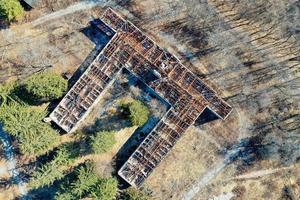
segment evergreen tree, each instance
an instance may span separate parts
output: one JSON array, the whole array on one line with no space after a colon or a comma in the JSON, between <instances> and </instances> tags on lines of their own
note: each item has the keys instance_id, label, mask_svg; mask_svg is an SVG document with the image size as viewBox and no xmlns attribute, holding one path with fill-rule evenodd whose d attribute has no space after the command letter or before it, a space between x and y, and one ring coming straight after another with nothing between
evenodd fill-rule
<instances>
[{"instance_id":1,"label":"evergreen tree","mask_svg":"<svg viewBox=\"0 0 300 200\"><path fill-rule=\"evenodd\" d=\"M30 156L38 156L43 154L57 146L59 142L59 136L57 132L52 129L49 125L41 121L47 114L45 111L41 111L28 106L21 105L14 102L11 103L2 105L0 108L0 121L2 124L5 131L13 136L18 140L20 149L23 154Z\"/></svg>"},{"instance_id":2,"label":"evergreen tree","mask_svg":"<svg viewBox=\"0 0 300 200\"><path fill-rule=\"evenodd\" d=\"M8 103L9 102L16 102L16 97L12 94L14 89L16 88L16 84L12 82L7 82L9 83L6 83L2 85L0 83L0 106Z\"/></svg>"},{"instance_id":3,"label":"evergreen tree","mask_svg":"<svg viewBox=\"0 0 300 200\"><path fill-rule=\"evenodd\" d=\"M103 200L111 200L116 198L117 192L117 180L113 178L101 178L96 174L95 174L93 166L89 164L80 167L76 172L76 176L74 180L73 178L71 185L68 181L61 186L60 192L57 193L55 197L56 200L74 200L88 198Z\"/></svg>"},{"instance_id":4,"label":"evergreen tree","mask_svg":"<svg viewBox=\"0 0 300 200\"><path fill-rule=\"evenodd\" d=\"M97 184L98 179L97 175L95 175L93 167L90 165L85 166L87 167L80 167L79 170L77 170L78 177L76 182L72 184L72 190L74 194L75 195L79 198L83 197L84 194L88 192L91 188L93 186Z\"/></svg>"},{"instance_id":5,"label":"evergreen tree","mask_svg":"<svg viewBox=\"0 0 300 200\"><path fill-rule=\"evenodd\" d=\"M44 101L49 101L60 98L66 91L67 89L67 81L60 76L60 75L50 72L45 72L37 74L36 74L32 76L25 80L24 85L25 92L27 93L29 98L35 102Z\"/></svg>"},{"instance_id":6,"label":"evergreen tree","mask_svg":"<svg viewBox=\"0 0 300 200\"><path fill-rule=\"evenodd\" d=\"M99 180L95 188L92 192L92 197L96 199L97 200L112 200L116 198L117 192L117 184L118 184L116 179L112 178L106 178Z\"/></svg>"},{"instance_id":7,"label":"evergreen tree","mask_svg":"<svg viewBox=\"0 0 300 200\"><path fill-rule=\"evenodd\" d=\"M142 126L146 123L149 117L149 111L146 105L144 105L141 101L135 100L127 104L121 104L121 107L124 114L129 117L130 120L132 125L141 127Z\"/></svg>"},{"instance_id":8,"label":"evergreen tree","mask_svg":"<svg viewBox=\"0 0 300 200\"><path fill-rule=\"evenodd\" d=\"M68 149L64 147L61 147L57 152L57 154L52 161L44 165L39 169L35 171L29 184L32 188L37 188L41 187L48 186L54 183L54 181L62 179L65 176L66 170L68 167L74 160L71 155Z\"/></svg>"},{"instance_id":9,"label":"evergreen tree","mask_svg":"<svg viewBox=\"0 0 300 200\"><path fill-rule=\"evenodd\" d=\"M17 0L0 0L0 17L2 17L8 21L10 22L16 20L18 20L22 18L24 14L24 10L19 1Z\"/></svg>"},{"instance_id":10,"label":"evergreen tree","mask_svg":"<svg viewBox=\"0 0 300 200\"><path fill-rule=\"evenodd\" d=\"M76 199L75 199L73 193L72 195L71 191L67 192L57 193L55 196L55 200L78 200Z\"/></svg>"},{"instance_id":11,"label":"evergreen tree","mask_svg":"<svg viewBox=\"0 0 300 200\"><path fill-rule=\"evenodd\" d=\"M96 135L91 137L92 143L92 148L94 152L95 153L100 154L105 153L111 150L113 146L116 142L115 137L115 132L113 131L101 131L97 133L96 134Z\"/></svg>"}]
</instances>

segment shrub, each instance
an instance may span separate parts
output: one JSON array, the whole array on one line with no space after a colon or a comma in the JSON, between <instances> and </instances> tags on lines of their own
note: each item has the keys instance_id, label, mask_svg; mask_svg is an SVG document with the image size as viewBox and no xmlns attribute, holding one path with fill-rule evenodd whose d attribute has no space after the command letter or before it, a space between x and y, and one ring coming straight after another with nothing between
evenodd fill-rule
<instances>
[{"instance_id":1,"label":"shrub","mask_svg":"<svg viewBox=\"0 0 300 200\"><path fill-rule=\"evenodd\" d=\"M24 10L19 1L17 0L0 0L0 16L4 18L6 20L10 22L16 20L18 20L22 18L24 14Z\"/></svg>"},{"instance_id":2,"label":"shrub","mask_svg":"<svg viewBox=\"0 0 300 200\"><path fill-rule=\"evenodd\" d=\"M148 195L144 192L143 191L139 191L131 187L131 188L125 190L123 194L120 196L120 200L149 200L151 199L149 195Z\"/></svg>"},{"instance_id":3,"label":"shrub","mask_svg":"<svg viewBox=\"0 0 300 200\"><path fill-rule=\"evenodd\" d=\"M98 154L105 153L111 150L113 146L116 142L115 137L115 132L113 131L101 131L97 133L96 134L96 135L91 137L92 143L92 148L94 152Z\"/></svg>"},{"instance_id":4,"label":"shrub","mask_svg":"<svg viewBox=\"0 0 300 200\"><path fill-rule=\"evenodd\" d=\"M95 188L92 192L92 197L98 200L111 200L115 199L115 198L117 194L117 186L118 184L116 179L112 178L106 178L99 180Z\"/></svg>"},{"instance_id":5,"label":"shrub","mask_svg":"<svg viewBox=\"0 0 300 200\"><path fill-rule=\"evenodd\" d=\"M123 113L128 116L133 126L143 126L147 121L149 117L149 111L147 107L141 101L135 100L127 104L122 103L121 106Z\"/></svg>"},{"instance_id":6,"label":"shrub","mask_svg":"<svg viewBox=\"0 0 300 200\"><path fill-rule=\"evenodd\" d=\"M43 101L49 101L60 98L67 90L67 80L63 79L60 75L54 73L48 72L43 72L45 73L40 73L32 76L25 80L24 85L25 92L29 95L29 98L36 102Z\"/></svg>"}]
</instances>

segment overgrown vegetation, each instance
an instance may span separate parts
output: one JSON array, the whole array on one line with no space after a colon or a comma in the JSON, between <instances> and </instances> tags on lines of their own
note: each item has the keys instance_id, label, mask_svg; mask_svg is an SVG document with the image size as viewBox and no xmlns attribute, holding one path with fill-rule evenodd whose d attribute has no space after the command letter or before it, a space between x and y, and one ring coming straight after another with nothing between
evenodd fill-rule
<instances>
[{"instance_id":1,"label":"overgrown vegetation","mask_svg":"<svg viewBox=\"0 0 300 200\"><path fill-rule=\"evenodd\" d=\"M75 200L88 197L95 199L104 200L111 200L116 198L117 192L117 180L113 178L102 178L95 174L93 166L90 163L85 166L81 166L76 172L76 176L75 180L72 180L70 184L64 185L61 187L61 191L56 194L55 199L58 200Z\"/></svg>"},{"instance_id":2,"label":"overgrown vegetation","mask_svg":"<svg viewBox=\"0 0 300 200\"><path fill-rule=\"evenodd\" d=\"M67 84L62 82L61 78L56 75L43 73L31 77L27 79L22 88L17 84L12 82L4 85L0 85L0 121L5 131L13 136L18 141L18 145L22 153L29 156L39 156L44 154L58 146L60 142L60 138L57 132L41 120L48 114L42 106L31 106L19 99L20 90L24 89L33 96L33 100L39 101L46 98L49 100L58 97L63 94ZM96 199L115 199L117 192L117 181L112 178L101 178L95 174L93 168L88 165L80 168L76 171L76 179L71 181L70 186L66 186L67 190L62 189L56 194L56 199L79 199L83 197L90 197ZM51 186L57 181L62 181L66 175L72 170L75 159L79 158L82 152L81 144L76 142L71 142L62 145L56 149L54 158L41 166L33 173L29 181L28 187L34 190ZM115 132L111 131L102 131L96 133L91 139L91 147L95 153L104 153L110 150L116 142L115 137ZM83 138L77 138L79 141Z\"/></svg>"},{"instance_id":3,"label":"overgrown vegetation","mask_svg":"<svg viewBox=\"0 0 300 200\"><path fill-rule=\"evenodd\" d=\"M68 165L69 165L74 161L74 157L72 154L72 150L65 145L58 149L58 150L56 155L52 161L42 166L41 168L34 172L29 184L32 188L36 189L41 187L48 186L54 183L54 181L62 179L65 175L67 168L68 170Z\"/></svg>"},{"instance_id":4,"label":"overgrown vegetation","mask_svg":"<svg viewBox=\"0 0 300 200\"><path fill-rule=\"evenodd\" d=\"M144 125L147 121L149 117L150 112L146 105L144 105L141 101L137 100L134 100L134 101L127 103L121 103L121 107L123 114L129 118L133 126L138 126L140 127Z\"/></svg>"},{"instance_id":5,"label":"overgrown vegetation","mask_svg":"<svg viewBox=\"0 0 300 200\"><path fill-rule=\"evenodd\" d=\"M41 101L49 101L60 98L67 90L67 80L63 79L60 75L54 73L48 72L44 72L32 76L25 80L24 84L24 88L26 92L31 99L36 102Z\"/></svg>"},{"instance_id":6,"label":"overgrown vegetation","mask_svg":"<svg viewBox=\"0 0 300 200\"><path fill-rule=\"evenodd\" d=\"M6 20L10 22L13 21L20 20L24 15L24 10L19 1L17 0L0 0L0 17L2 17Z\"/></svg>"},{"instance_id":7,"label":"overgrown vegetation","mask_svg":"<svg viewBox=\"0 0 300 200\"><path fill-rule=\"evenodd\" d=\"M112 148L116 142L115 136L115 132L113 131L99 131L101 132L97 132L95 136L91 136L92 144L92 150L95 151L93 152L98 154L105 153L112 149Z\"/></svg>"}]
</instances>

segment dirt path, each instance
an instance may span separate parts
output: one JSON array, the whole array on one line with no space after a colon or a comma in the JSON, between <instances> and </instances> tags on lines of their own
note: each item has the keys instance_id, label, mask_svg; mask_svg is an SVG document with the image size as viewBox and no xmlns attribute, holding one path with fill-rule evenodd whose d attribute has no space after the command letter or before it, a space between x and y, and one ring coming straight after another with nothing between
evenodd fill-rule
<instances>
[{"instance_id":1,"label":"dirt path","mask_svg":"<svg viewBox=\"0 0 300 200\"><path fill-rule=\"evenodd\" d=\"M86 1L80 2L70 6L64 9L51 13L41 17L30 23L33 26L37 26L42 24L48 21L54 20L61 17L78 11L90 9L98 5L106 6L107 5L110 3L110 0L88 0Z\"/></svg>"},{"instance_id":2,"label":"dirt path","mask_svg":"<svg viewBox=\"0 0 300 200\"><path fill-rule=\"evenodd\" d=\"M260 170L251 172L249 173L237 176L231 179L228 180L250 179L257 178L258 178L272 174L273 174L280 171L292 169L296 166L288 166L290 167L285 167L273 169Z\"/></svg>"},{"instance_id":3,"label":"dirt path","mask_svg":"<svg viewBox=\"0 0 300 200\"><path fill-rule=\"evenodd\" d=\"M7 170L18 187L20 195L24 197L27 193L26 186L25 188L25 183L21 180L19 176L19 172L16 169L16 161L14 157L14 152L11 139L9 135L3 131L2 127L0 125L0 139L3 145L4 152L4 156L6 160L7 165L5 170Z\"/></svg>"},{"instance_id":4,"label":"dirt path","mask_svg":"<svg viewBox=\"0 0 300 200\"><path fill-rule=\"evenodd\" d=\"M235 195L234 194L230 192L230 193L221 194L217 196L213 196L215 197L208 199L211 200L231 200L231 197L232 199Z\"/></svg>"}]
</instances>

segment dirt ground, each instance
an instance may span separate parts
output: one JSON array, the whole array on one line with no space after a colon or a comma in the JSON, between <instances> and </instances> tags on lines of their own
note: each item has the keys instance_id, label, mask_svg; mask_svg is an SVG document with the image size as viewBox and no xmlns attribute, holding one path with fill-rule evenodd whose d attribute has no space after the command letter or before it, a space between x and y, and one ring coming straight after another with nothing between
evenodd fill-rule
<instances>
[{"instance_id":1,"label":"dirt ground","mask_svg":"<svg viewBox=\"0 0 300 200\"><path fill-rule=\"evenodd\" d=\"M300 199L300 191L299 161L300 155L300 66L299 21L299 6L295 0L287 1L276 0L272 2L260 0L250 2L243 0L206 1L186 0L182 1L150 0L127 0L123 1L110 1L109 5L133 22L161 45L182 59L187 66L216 89L219 93L235 110L225 121L218 120L199 126L191 127L166 158L146 181L145 188L151 191L155 199L216 199L223 195L230 196L226 199L286 199ZM89 21L100 15L104 4L89 9L71 13L35 26L30 23L43 15L68 7L70 2L55 5L53 9L35 10L30 12L25 22L0 31L0 81L16 77L21 79L37 71L50 68L59 72L74 72L95 47L95 43L85 35L83 29L89 26Z\"/></svg>"},{"instance_id":2,"label":"dirt ground","mask_svg":"<svg viewBox=\"0 0 300 200\"><path fill-rule=\"evenodd\" d=\"M12 177L7 168L7 164L5 160L6 159L1 159L0 162L0 185L1 183L0 192L0 200L2 200L13 199L17 197L19 192L17 186L15 186L11 183L11 179ZM2 187L5 185L6 185L6 187ZM5 184L8 183L7 185Z\"/></svg>"}]
</instances>

